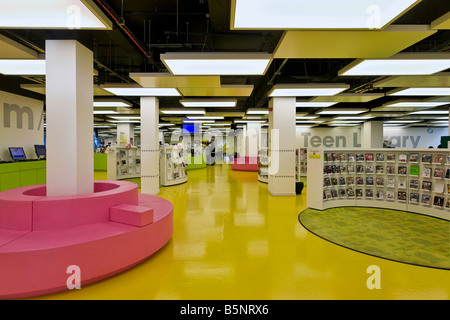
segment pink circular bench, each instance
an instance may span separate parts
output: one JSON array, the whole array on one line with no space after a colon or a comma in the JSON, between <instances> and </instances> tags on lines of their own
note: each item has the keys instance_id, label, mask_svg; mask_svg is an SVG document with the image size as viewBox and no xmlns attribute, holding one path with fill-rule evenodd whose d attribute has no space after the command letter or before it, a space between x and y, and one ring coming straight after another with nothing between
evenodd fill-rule
<instances>
[{"instance_id":1,"label":"pink circular bench","mask_svg":"<svg viewBox=\"0 0 450 320\"><path fill-rule=\"evenodd\" d=\"M0 299L22 298L69 290L68 282L71 275L69 266L78 266L80 285L84 286L122 272L144 261L161 248L171 239L173 230L173 206L169 201L155 196L139 194L138 185L123 181L96 181L94 185L94 193L80 196L56 197L47 197L45 185L26 187L0 192Z\"/></svg>"},{"instance_id":2,"label":"pink circular bench","mask_svg":"<svg viewBox=\"0 0 450 320\"><path fill-rule=\"evenodd\" d=\"M232 170L239 171L259 172L259 167L258 165L259 161L258 157L243 157L239 158L236 158L231 165Z\"/></svg>"}]
</instances>

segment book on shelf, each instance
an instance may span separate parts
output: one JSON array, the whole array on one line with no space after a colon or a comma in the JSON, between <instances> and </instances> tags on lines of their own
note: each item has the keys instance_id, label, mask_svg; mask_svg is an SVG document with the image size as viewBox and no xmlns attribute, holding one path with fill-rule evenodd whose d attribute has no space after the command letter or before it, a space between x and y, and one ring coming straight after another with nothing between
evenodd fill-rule
<instances>
[{"instance_id":1,"label":"book on shelf","mask_svg":"<svg viewBox=\"0 0 450 320\"><path fill-rule=\"evenodd\" d=\"M389 165L390 166L386 166L386 173L389 175L395 175L395 166Z\"/></svg>"},{"instance_id":2,"label":"book on shelf","mask_svg":"<svg viewBox=\"0 0 450 320\"><path fill-rule=\"evenodd\" d=\"M409 175L412 176L419 176L419 168L421 168L417 165L410 165L410 170Z\"/></svg>"},{"instance_id":3,"label":"book on shelf","mask_svg":"<svg viewBox=\"0 0 450 320\"><path fill-rule=\"evenodd\" d=\"M374 154L372 153L366 153L366 162L370 162L374 161Z\"/></svg>"},{"instance_id":4,"label":"book on shelf","mask_svg":"<svg viewBox=\"0 0 450 320\"><path fill-rule=\"evenodd\" d=\"M363 193L362 189L356 189L355 192L356 198L361 198L363 197Z\"/></svg>"},{"instance_id":5,"label":"book on shelf","mask_svg":"<svg viewBox=\"0 0 450 320\"><path fill-rule=\"evenodd\" d=\"M364 185L364 181L363 177L359 177L361 176L357 177L356 178L356 185L359 186L360 186Z\"/></svg>"},{"instance_id":6,"label":"book on shelf","mask_svg":"<svg viewBox=\"0 0 450 320\"><path fill-rule=\"evenodd\" d=\"M347 188L347 196L351 198L355 197L355 193L353 188Z\"/></svg>"},{"instance_id":7,"label":"book on shelf","mask_svg":"<svg viewBox=\"0 0 450 320\"><path fill-rule=\"evenodd\" d=\"M399 154L398 158L398 162L401 163L406 163L407 161L407 155L405 154Z\"/></svg>"},{"instance_id":8,"label":"book on shelf","mask_svg":"<svg viewBox=\"0 0 450 320\"><path fill-rule=\"evenodd\" d=\"M376 180L376 185L380 187L384 186L384 178L381 177L377 177Z\"/></svg>"},{"instance_id":9,"label":"book on shelf","mask_svg":"<svg viewBox=\"0 0 450 320\"><path fill-rule=\"evenodd\" d=\"M366 169L366 174L373 174L374 170L372 165L366 165L365 171Z\"/></svg>"},{"instance_id":10,"label":"book on shelf","mask_svg":"<svg viewBox=\"0 0 450 320\"><path fill-rule=\"evenodd\" d=\"M376 173L379 174L384 174L384 166L380 165L377 165L376 168Z\"/></svg>"},{"instance_id":11,"label":"book on shelf","mask_svg":"<svg viewBox=\"0 0 450 320\"><path fill-rule=\"evenodd\" d=\"M374 184L374 182L373 177L366 177L366 185L369 186L373 186Z\"/></svg>"},{"instance_id":12,"label":"book on shelf","mask_svg":"<svg viewBox=\"0 0 450 320\"><path fill-rule=\"evenodd\" d=\"M340 198L345 198L346 196L346 190L341 188L341 189L338 190L338 194Z\"/></svg>"},{"instance_id":13,"label":"book on shelf","mask_svg":"<svg viewBox=\"0 0 450 320\"><path fill-rule=\"evenodd\" d=\"M407 184L406 180L398 180L398 188L401 189L406 189Z\"/></svg>"},{"instance_id":14,"label":"book on shelf","mask_svg":"<svg viewBox=\"0 0 450 320\"><path fill-rule=\"evenodd\" d=\"M425 191L431 191L432 187L432 182L430 181L422 181L422 187L421 189Z\"/></svg>"},{"instance_id":15,"label":"book on shelf","mask_svg":"<svg viewBox=\"0 0 450 320\"><path fill-rule=\"evenodd\" d=\"M394 188L395 186L395 179L391 178L388 178L386 181L386 187L390 188Z\"/></svg>"},{"instance_id":16,"label":"book on shelf","mask_svg":"<svg viewBox=\"0 0 450 320\"><path fill-rule=\"evenodd\" d=\"M409 203L417 204L419 201L419 193L415 193L411 192L410 195L409 199Z\"/></svg>"},{"instance_id":17,"label":"book on shelf","mask_svg":"<svg viewBox=\"0 0 450 320\"><path fill-rule=\"evenodd\" d=\"M410 189L414 189L415 190L419 189L419 180L415 179L411 179L410 182Z\"/></svg>"},{"instance_id":18,"label":"book on shelf","mask_svg":"<svg viewBox=\"0 0 450 320\"><path fill-rule=\"evenodd\" d=\"M376 156L376 161L379 162L384 162L385 158L383 153L377 153Z\"/></svg>"},{"instance_id":19,"label":"book on shelf","mask_svg":"<svg viewBox=\"0 0 450 320\"><path fill-rule=\"evenodd\" d=\"M450 169L446 169L445 179L450 179Z\"/></svg>"},{"instance_id":20,"label":"book on shelf","mask_svg":"<svg viewBox=\"0 0 450 320\"><path fill-rule=\"evenodd\" d=\"M386 199L390 201L394 201L395 199L395 195L394 191L390 190L387 190L386 193Z\"/></svg>"},{"instance_id":21,"label":"book on shelf","mask_svg":"<svg viewBox=\"0 0 450 320\"><path fill-rule=\"evenodd\" d=\"M344 153L340 153L339 156L339 161L344 162L348 159L346 159L346 154Z\"/></svg>"},{"instance_id":22,"label":"book on shelf","mask_svg":"<svg viewBox=\"0 0 450 320\"><path fill-rule=\"evenodd\" d=\"M397 198L398 201L405 202L407 199L407 195L406 191L398 191Z\"/></svg>"},{"instance_id":23,"label":"book on shelf","mask_svg":"<svg viewBox=\"0 0 450 320\"><path fill-rule=\"evenodd\" d=\"M442 207L444 206L444 198L441 196L439 196L435 195L433 199L433 206Z\"/></svg>"},{"instance_id":24,"label":"book on shelf","mask_svg":"<svg viewBox=\"0 0 450 320\"><path fill-rule=\"evenodd\" d=\"M354 153L348 153L347 156L348 161L351 162L355 162L355 157Z\"/></svg>"},{"instance_id":25,"label":"book on shelf","mask_svg":"<svg viewBox=\"0 0 450 320\"><path fill-rule=\"evenodd\" d=\"M386 156L386 161L389 162L395 162L396 158L394 153L388 153Z\"/></svg>"},{"instance_id":26,"label":"book on shelf","mask_svg":"<svg viewBox=\"0 0 450 320\"><path fill-rule=\"evenodd\" d=\"M398 175L406 175L407 173L407 167L405 166L399 166L398 169Z\"/></svg>"},{"instance_id":27,"label":"book on shelf","mask_svg":"<svg viewBox=\"0 0 450 320\"><path fill-rule=\"evenodd\" d=\"M356 153L355 156L357 162L363 162L364 160L364 154L362 153Z\"/></svg>"},{"instance_id":28,"label":"book on shelf","mask_svg":"<svg viewBox=\"0 0 450 320\"><path fill-rule=\"evenodd\" d=\"M444 170L441 168L435 168L433 177L436 178L443 178L444 174Z\"/></svg>"},{"instance_id":29,"label":"book on shelf","mask_svg":"<svg viewBox=\"0 0 450 320\"><path fill-rule=\"evenodd\" d=\"M346 184L345 179L344 177L339 177L339 185L345 185Z\"/></svg>"},{"instance_id":30,"label":"book on shelf","mask_svg":"<svg viewBox=\"0 0 450 320\"><path fill-rule=\"evenodd\" d=\"M431 196L427 194L422 194L421 200L421 204L426 205L430 205L431 203Z\"/></svg>"},{"instance_id":31,"label":"book on shelf","mask_svg":"<svg viewBox=\"0 0 450 320\"><path fill-rule=\"evenodd\" d=\"M450 208L450 198L447 198L445 204L445 208Z\"/></svg>"},{"instance_id":32,"label":"book on shelf","mask_svg":"<svg viewBox=\"0 0 450 320\"><path fill-rule=\"evenodd\" d=\"M336 189L332 189L331 192L332 199L333 198L338 198L338 194Z\"/></svg>"},{"instance_id":33,"label":"book on shelf","mask_svg":"<svg viewBox=\"0 0 450 320\"><path fill-rule=\"evenodd\" d=\"M433 159L433 163L436 164L443 164L444 160L444 155L442 154L437 154L435 155L434 155Z\"/></svg>"},{"instance_id":34,"label":"book on shelf","mask_svg":"<svg viewBox=\"0 0 450 320\"><path fill-rule=\"evenodd\" d=\"M365 193L366 198L373 198L373 189L367 189L366 188Z\"/></svg>"},{"instance_id":35,"label":"book on shelf","mask_svg":"<svg viewBox=\"0 0 450 320\"><path fill-rule=\"evenodd\" d=\"M365 173L364 166L362 165L356 165L356 173L359 174L363 174Z\"/></svg>"},{"instance_id":36,"label":"book on shelf","mask_svg":"<svg viewBox=\"0 0 450 320\"><path fill-rule=\"evenodd\" d=\"M422 177L429 178L431 177L432 170L433 169L429 167L425 167L424 169L423 167L422 176Z\"/></svg>"},{"instance_id":37,"label":"book on shelf","mask_svg":"<svg viewBox=\"0 0 450 320\"><path fill-rule=\"evenodd\" d=\"M348 165L347 168L347 172L350 173L355 173L355 166L353 165Z\"/></svg>"},{"instance_id":38,"label":"book on shelf","mask_svg":"<svg viewBox=\"0 0 450 320\"><path fill-rule=\"evenodd\" d=\"M424 163L431 163L432 157L432 155L430 154L425 153L421 155L423 156L422 157L421 162Z\"/></svg>"},{"instance_id":39,"label":"book on shelf","mask_svg":"<svg viewBox=\"0 0 450 320\"><path fill-rule=\"evenodd\" d=\"M376 195L376 199L381 200L385 199L384 198L384 191L382 190L378 190L377 188Z\"/></svg>"},{"instance_id":40,"label":"book on shelf","mask_svg":"<svg viewBox=\"0 0 450 320\"><path fill-rule=\"evenodd\" d=\"M447 190L447 194L450 194L450 184L446 184Z\"/></svg>"},{"instance_id":41,"label":"book on shelf","mask_svg":"<svg viewBox=\"0 0 450 320\"><path fill-rule=\"evenodd\" d=\"M419 154L417 153L411 153L409 156L409 162L412 163L418 163L419 159Z\"/></svg>"},{"instance_id":42,"label":"book on shelf","mask_svg":"<svg viewBox=\"0 0 450 320\"><path fill-rule=\"evenodd\" d=\"M354 185L354 178L352 177L346 177L346 184L349 186Z\"/></svg>"}]
</instances>

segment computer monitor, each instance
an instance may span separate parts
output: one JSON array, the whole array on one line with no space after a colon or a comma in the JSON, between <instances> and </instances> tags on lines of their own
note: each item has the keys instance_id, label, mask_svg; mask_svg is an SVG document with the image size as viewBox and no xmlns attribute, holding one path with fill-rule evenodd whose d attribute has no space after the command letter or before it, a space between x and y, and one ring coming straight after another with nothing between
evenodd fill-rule
<instances>
[{"instance_id":1,"label":"computer monitor","mask_svg":"<svg viewBox=\"0 0 450 320\"><path fill-rule=\"evenodd\" d=\"M9 147L10 154L12 159L15 160L25 160L26 158L24 150L22 147Z\"/></svg>"},{"instance_id":2,"label":"computer monitor","mask_svg":"<svg viewBox=\"0 0 450 320\"><path fill-rule=\"evenodd\" d=\"M45 158L46 156L46 146L44 145L34 145L35 150L36 154L37 157L40 158Z\"/></svg>"}]
</instances>

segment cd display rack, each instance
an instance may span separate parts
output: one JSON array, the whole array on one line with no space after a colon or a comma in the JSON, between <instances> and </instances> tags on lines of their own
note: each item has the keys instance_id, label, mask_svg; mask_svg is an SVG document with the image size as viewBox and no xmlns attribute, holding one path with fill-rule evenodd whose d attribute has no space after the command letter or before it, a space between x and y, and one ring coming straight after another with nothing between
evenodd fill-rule
<instances>
[{"instance_id":1,"label":"cd display rack","mask_svg":"<svg viewBox=\"0 0 450 320\"><path fill-rule=\"evenodd\" d=\"M448 149L345 149L325 150L318 148L308 148L308 184L307 205L311 208L321 210L334 207L349 206L359 206L387 208L414 212L450 220L450 153Z\"/></svg>"},{"instance_id":2,"label":"cd display rack","mask_svg":"<svg viewBox=\"0 0 450 320\"><path fill-rule=\"evenodd\" d=\"M139 178L141 174L141 157L140 148L136 147L132 147L128 149L124 147L110 147L106 149L107 157L107 180L117 180L135 178Z\"/></svg>"},{"instance_id":3,"label":"cd display rack","mask_svg":"<svg viewBox=\"0 0 450 320\"><path fill-rule=\"evenodd\" d=\"M187 162L186 157L191 155L186 153L184 148L181 147L177 146L162 146L160 149L160 184L163 186L170 186L179 184L187 182L188 180L186 168L187 166Z\"/></svg>"}]
</instances>

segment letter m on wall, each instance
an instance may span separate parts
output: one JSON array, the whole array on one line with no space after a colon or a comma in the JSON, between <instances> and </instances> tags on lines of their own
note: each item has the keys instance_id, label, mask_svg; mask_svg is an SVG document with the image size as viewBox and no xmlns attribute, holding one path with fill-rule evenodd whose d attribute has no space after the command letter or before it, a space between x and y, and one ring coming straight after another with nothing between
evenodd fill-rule
<instances>
[{"instance_id":1,"label":"letter m on wall","mask_svg":"<svg viewBox=\"0 0 450 320\"><path fill-rule=\"evenodd\" d=\"M12 104L4 103L4 109L3 107L4 116L3 114L4 123L4 127L7 128L11 128L11 114L14 112L16 116L17 129L23 129L24 115L26 114L28 122L28 129L30 130L34 130L34 119L33 112L30 107L25 107L21 108L16 104Z\"/></svg>"}]
</instances>

